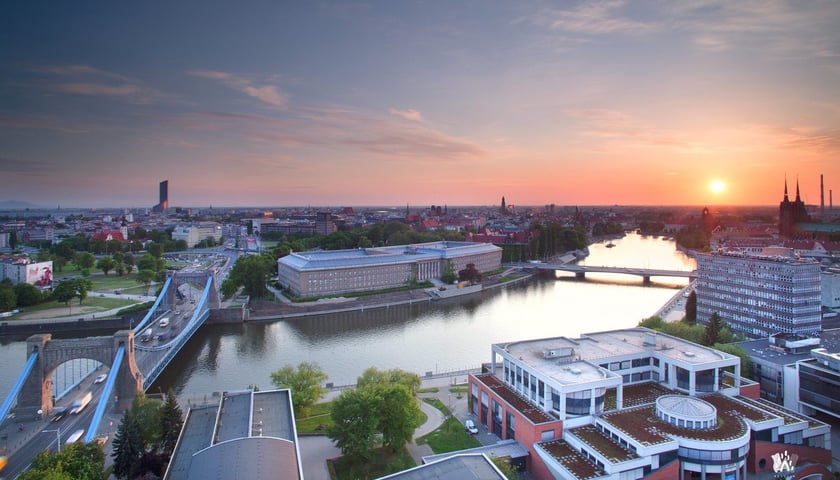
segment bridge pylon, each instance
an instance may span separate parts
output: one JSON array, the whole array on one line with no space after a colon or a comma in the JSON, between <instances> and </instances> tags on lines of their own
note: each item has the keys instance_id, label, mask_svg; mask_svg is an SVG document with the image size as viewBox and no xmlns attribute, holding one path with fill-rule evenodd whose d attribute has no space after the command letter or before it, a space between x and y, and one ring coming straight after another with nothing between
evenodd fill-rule
<instances>
[{"instance_id":1,"label":"bridge pylon","mask_svg":"<svg viewBox=\"0 0 840 480\"><path fill-rule=\"evenodd\" d=\"M116 351L123 344L126 348L126 358L122 363L115 384L114 391L119 401L119 409L130 405L137 391L142 390L143 376L135 363L134 352L134 335L132 330L122 330L109 337L90 337L78 339L63 339L53 340L51 334L37 334L27 338L27 359L36 348L39 353L37 362L25 382L18 397L16 414L26 416L35 415L40 409L45 416L54 408L52 376L55 369L62 364L73 359L91 358L109 367L113 364ZM103 399L110 402L114 399Z\"/></svg>"}]
</instances>

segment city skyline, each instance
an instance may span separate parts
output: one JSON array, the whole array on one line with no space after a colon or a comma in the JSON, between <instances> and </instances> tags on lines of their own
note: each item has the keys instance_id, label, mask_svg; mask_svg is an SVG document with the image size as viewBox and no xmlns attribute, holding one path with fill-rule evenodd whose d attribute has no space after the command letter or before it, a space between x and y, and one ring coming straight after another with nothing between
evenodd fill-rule
<instances>
[{"instance_id":1,"label":"city skyline","mask_svg":"<svg viewBox=\"0 0 840 480\"><path fill-rule=\"evenodd\" d=\"M0 173L4 180L0 201L22 201L47 207L153 206L158 200L156 184L171 180L169 206L394 205L495 205L503 194L511 205L774 205L781 201L783 182L800 183L803 201L812 206L820 204L820 174L825 174L825 204L840 183L840 4L829 1L801 3L780 1L626 2L616 0L552 4L537 1L508 3L331 2L323 3L251 2L246 5L189 2L124 5L101 2L81 5L56 2L13 5L0 36Z\"/></svg>"}]
</instances>

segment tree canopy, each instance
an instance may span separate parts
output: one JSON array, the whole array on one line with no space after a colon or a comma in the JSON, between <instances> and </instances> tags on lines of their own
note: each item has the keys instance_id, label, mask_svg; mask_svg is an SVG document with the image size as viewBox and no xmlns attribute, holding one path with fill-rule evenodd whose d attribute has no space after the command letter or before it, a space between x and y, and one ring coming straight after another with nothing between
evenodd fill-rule
<instances>
[{"instance_id":1,"label":"tree canopy","mask_svg":"<svg viewBox=\"0 0 840 480\"><path fill-rule=\"evenodd\" d=\"M304 362L299 364L296 368L290 365L286 365L271 374L271 379L274 386L278 388L287 388L291 390L292 402L296 417L305 416L309 411L310 407L322 397L328 391L321 385L329 378L317 363Z\"/></svg>"},{"instance_id":2,"label":"tree canopy","mask_svg":"<svg viewBox=\"0 0 840 480\"><path fill-rule=\"evenodd\" d=\"M104 467L105 455L101 446L95 443L87 443L77 442L63 447L60 453L51 454L48 450L44 450L35 457L30 468L18 476L18 480L105 480Z\"/></svg>"},{"instance_id":3,"label":"tree canopy","mask_svg":"<svg viewBox=\"0 0 840 480\"><path fill-rule=\"evenodd\" d=\"M261 255L248 255L239 257L236 263L230 271L227 279L222 283L221 291L224 296L229 297L236 293L236 292L242 286L245 294L254 297L263 297L268 291L266 284L270 276L276 272L276 265L275 258L269 254L263 254Z\"/></svg>"}]
</instances>

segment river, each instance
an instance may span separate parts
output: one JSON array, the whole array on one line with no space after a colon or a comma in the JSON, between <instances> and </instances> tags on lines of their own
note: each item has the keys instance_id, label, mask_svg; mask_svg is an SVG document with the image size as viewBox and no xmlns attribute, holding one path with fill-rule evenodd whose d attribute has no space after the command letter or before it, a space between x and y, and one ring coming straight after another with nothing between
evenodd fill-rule
<instances>
[{"instance_id":1,"label":"river","mask_svg":"<svg viewBox=\"0 0 840 480\"><path fill-rule=\"evenodd\" d=\"M334 385L351 384L369 366L385 369L397 367L421 374L474 368L490 360L491 343L554 336L575 337L587 332L633 327L642 319L653 314L688 280L676 278L653 278L651 286L643 286L641 277L623 275L589 274L584 282L565 277L557 279L535 279L473 296L422 304L273 322L206 327L199 330L153 386L152 391L172 389L181 397L195 397L218 391L244 388L254 384L264 389L271 388L270 373L287 364L294 365L306 361L319 363ZM675 249L674 241L632 234L614 241L615 248L607 248L604 242L590 245L590 255L582 263L593 265L691 270L695 261ZM0 393L5 397L25 361L25 341L5 339L0 352L4 372L0 373Z\"/></svg>"}]
</instances>

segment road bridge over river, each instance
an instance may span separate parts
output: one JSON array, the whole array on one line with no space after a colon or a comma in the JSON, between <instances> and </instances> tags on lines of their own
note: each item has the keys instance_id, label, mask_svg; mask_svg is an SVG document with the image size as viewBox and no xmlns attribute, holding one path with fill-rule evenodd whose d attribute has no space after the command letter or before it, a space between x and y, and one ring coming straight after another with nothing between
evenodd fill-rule
<instances>
[{"instance_id":1,"label":"road bridge over river","mask_svg":"<svg viewBox=\"0 0 840 480\"><path fill-rule=\"evenodd\" d=\"M49 333L34 335L27 340L27 361L12 389L0 408L0 419L6 419L13 404L17 401L15 413L20 418L49 415L54 407L52 373L58 366L70 360L81 358L91 358L110 368L97 402L95 410L83 441L91 442L97 434L99 424L109 404L118 410L128 407L137 391L148 389L191 337L208 318L211 310L220 308L220 297L214 270L177 272L168 277L158 297L146 316L133 329L116 332L113 336L76 339L53 339Z\"/></svg>"},{"instance_id":2,"label":"road bridge over river","mask_svg":"<svg viewBox=\"0 0 840 480\"><path fill-rule=\"evenodd\" d=\"M587 273L602 273L623 274L639 276L643 278L644 283L650 283L651 277L675 277L695 279L696 275L695 271L656 269L649 268L627 267L592 266L569 263L525 262L504 263L505 268L518 268L545 271L553 270L574 273L577 278L583 279Z\"/></svg>"}]
</instances>

